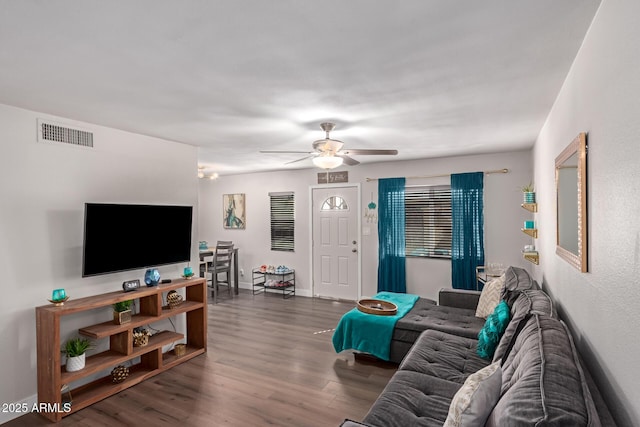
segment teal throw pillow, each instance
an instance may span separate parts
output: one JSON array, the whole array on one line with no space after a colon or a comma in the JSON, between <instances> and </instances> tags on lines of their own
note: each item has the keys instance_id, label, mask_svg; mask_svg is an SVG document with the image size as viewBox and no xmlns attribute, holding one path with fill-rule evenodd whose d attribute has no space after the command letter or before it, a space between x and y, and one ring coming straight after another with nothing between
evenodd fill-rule
<instances>
[{"instance_id":1,"label":"teal throw pillow","mask_svg":"<svg viewBox=\"0 0 640 427\"><path fill-rule=\"evenodd\" d=\"M498 344L510 320L510 309L507 303L503 299L496 307L493 313L488 316L484 326L478 336L477 354L481 357L487 359L492 359Z\"/></svg>"}]
</instances>

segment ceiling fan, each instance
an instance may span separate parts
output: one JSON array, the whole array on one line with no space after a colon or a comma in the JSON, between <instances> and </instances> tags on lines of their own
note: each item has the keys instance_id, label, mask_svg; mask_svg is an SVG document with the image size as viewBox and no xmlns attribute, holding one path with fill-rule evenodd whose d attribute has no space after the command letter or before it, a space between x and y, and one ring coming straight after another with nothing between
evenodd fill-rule
<instances>
[{"instance_id":1,"label":"ceiling fan","mask_svg":"<svg viewBox=\"0 0 640 427\"><path fill-rule=\"evenodd\" d=\"M288 164L294 163L311 158L314 164L319 167L325 169L332 169L344 164L351 166L361 163L350 156L352 155L397 155L399 151L390 149L343 149L344 143L338 140L330 138L330 133L335 127L334 123L325 122L320 124L321 129L325 131L326 135L324 139L314 141L312 144L313 151L309 152L305 151L284 151L270 150L260 151L260 153L293 153L308 154L305 157L285 163Z\"/></svg>"}]
</instances>

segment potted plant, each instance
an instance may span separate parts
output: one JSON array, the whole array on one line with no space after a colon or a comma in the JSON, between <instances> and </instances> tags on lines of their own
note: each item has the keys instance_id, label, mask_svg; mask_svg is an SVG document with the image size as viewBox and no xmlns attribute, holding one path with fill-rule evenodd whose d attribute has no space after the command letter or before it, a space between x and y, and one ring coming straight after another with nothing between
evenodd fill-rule
<instances>
[{"instance_id":1,"label":"potted plant","mask_svg":"<svg viewBox=\"0 0 640 427\"><path fill-rule=\"evenodd\" d=\"M121 324L130 323L132 314L131 310L131 306L133 302L132 300L127 300L123 301L120 301L113 304L113 315L114 323Z\"/></svg>"},{"instance_id":2,"label":"potted plant","mask_svg":"<svg viewBox=\"0 0 640 427\"><path fill-rule=\"evenodd\" d=\"M77 337L78 338L73 338L67 341L62 351L66 356L66 368L67 372L73 372L81 370L85 367L85 354L87 350L93 348L91 343L88 339Z\"/></svg>"},{"instance_id":3,"label":"potted plant","mask_svg":"<svg viewBox=\"0 0 640 427\"><path fill-rule=\"evenodd\" d=\"M530 183L522 187L521 189L523 193L523 202L527 204L532 203L536 203L535 193L534 190L534 186L532 182L530 182Z\"/></svg>"}]
</instances>

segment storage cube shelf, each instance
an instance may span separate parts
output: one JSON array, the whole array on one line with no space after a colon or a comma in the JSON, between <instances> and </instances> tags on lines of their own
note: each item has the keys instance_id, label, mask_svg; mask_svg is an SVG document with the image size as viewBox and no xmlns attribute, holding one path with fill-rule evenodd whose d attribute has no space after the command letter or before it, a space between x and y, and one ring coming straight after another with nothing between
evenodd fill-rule
<instances>
[{"instance_id":1,"label":"storage cube shelf","mask_svg":"<svg viewBox=\"0 0 640 427\"><path fill-rule=\"evenodd\" d=\"M47 305L36 308L38 403L61 404L63 397L61 391L63 385L69 385L72 398L71 412L43 412L42 415L52 421L60 421L63 417L132 386L205 352L207 335L207 291L205 279L195 278L190 280L178 279L169 283L128 293L119 291L68 301L62 306ZM78 330L79 334L95 339L109 338L109 350L87 356L85 369L68 373L62 364L60 331L64 316L94 310L103 310L116 302L132 299L139 299L140 313L133 316L130 323L119 325L109 321L83 327ZM185 339L185 334L168 331L162 331L151 336L147 345L142 347L133 347L133 329L181 314L186 315L186 355L178 357L171 353L163 353L163 347ZM72 383L107 370L140 357L139 363L129 367L130 374L123 382L114 384L109 375L75 388ZM177 307L172 309L163 305L163 298L169 290L185 289L185 301Z\"/></svg>"}]
</instances>

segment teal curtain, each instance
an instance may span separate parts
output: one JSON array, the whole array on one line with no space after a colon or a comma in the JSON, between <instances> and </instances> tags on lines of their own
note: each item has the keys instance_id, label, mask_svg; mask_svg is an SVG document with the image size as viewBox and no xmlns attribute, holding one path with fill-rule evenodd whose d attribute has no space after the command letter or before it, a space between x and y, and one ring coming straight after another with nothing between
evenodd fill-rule
<instances>
[{"instance_id":1,"label":"teal curtain","mask_svg":"<svg viewBox=\"0 0 640 427\"><path fill-rule=\"evenodd\" d=\"M378 220L379 255L378 274L378 292L386 291L400 293L406 293L405 233L405 178L379 179L378 192L379 205Z\"/></svg>"},{"instance_id":2,"label":"teal curtain","mask_svg":"<svg viewBox=\"0 0 640 427\"><path fill-rule=\"evenodd\" d=\"M484 244L483 193L483 181L484 175L481 171L476 173L451 174L451 183L452 225L452 287L459 289L477 289L476 272L476 267L484 264Z\"/></svg>"}]
</instances>

